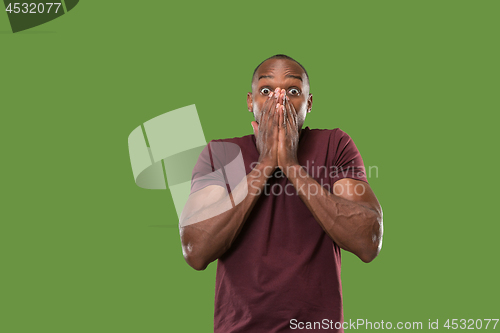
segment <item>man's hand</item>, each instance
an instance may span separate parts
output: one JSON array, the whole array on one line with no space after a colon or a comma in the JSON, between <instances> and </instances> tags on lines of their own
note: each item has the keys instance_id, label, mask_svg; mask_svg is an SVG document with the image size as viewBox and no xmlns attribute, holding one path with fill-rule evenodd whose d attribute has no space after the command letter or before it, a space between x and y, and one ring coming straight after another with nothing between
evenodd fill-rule
<instances>
[{"instance_id":1,"label":"man's hand","mask_svg":"<svg viewBox=\"0 0 500 333\"><path fill-rule=\"evenodd\" d=\"M256 145L260 155L259 159L259 163L263 163L272 166L273 170L274 170L278 163L277 153L278 155L278 142L279 130L278 125L279 119L279 115L276 107L280 101L280 99L275 97L280 96L280 91L277 89L274 94L272 91L264 104L261 111L258 123L256 121L252 121L252 125L256 139Z\"/></svg>"},{"instance_id":2,"label":"man's hand","mask_svg":"<svg viewBox=\"0 0 500 333\"><path fill-rule=\"evenodd\" d=\"M283 91L282 103L278 106L279 118L279 131L278 154L278 165L288 178L287 168L290 166L299 165L297 154L299 139L299 134L297 113L293 105L289 100L284 90Z\"/></svg>"}]
</instances>

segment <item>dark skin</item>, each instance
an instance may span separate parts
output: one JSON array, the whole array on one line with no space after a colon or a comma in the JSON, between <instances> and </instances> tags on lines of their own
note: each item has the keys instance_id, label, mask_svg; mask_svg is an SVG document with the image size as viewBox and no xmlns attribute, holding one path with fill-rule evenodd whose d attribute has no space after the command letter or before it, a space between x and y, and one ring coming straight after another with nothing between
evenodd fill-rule
<instances>
[{"instance_id":1,"label":"dark skin","mask_svg":"<svg viewBox=\"0 0 500 333\"><path fill-rule=\"evenodd\" d=\"M281 147L281 151L294 145L297 147L302 127L307 113L311 112L313 98L309 91L309 81L303 69L294 61L282 59L270 59L261 64L254 76L252 84L252 92L247 93L247 100L248 110L253 113L256 120L251 123L256 136L257 148L260 152L263 145L263 134L259 135L259 127L261 112L261 105L263 105L269 95L273 95L279 98L278 103L280 105L279 112L286 113L283 108L285 97L287 102L296 110L296 129L290 132L285 140L291 140L288 145ZM281 163L297 162L295 157L295 161L286 161L285 158L293 157L293 150L288 154L281 153ZM278 165L278 155L271 157L270 163ZM272 160L276 157L276 161Z\"/></svg>"},{"instance_id":2,"label":"dark skin","mask_svg":"<svg viewBox=\"0 0 500 333\"><path fill-rule=\"evenodd\" d=\"M274 167L267 163L258 163L231 193L233 201L239 203L234 207L227 209L229 199L225 188L217 185L210 185L190 195L181 215L179 225L183 254L187 263L196 270L204 270L209 264L217 259L229 249L240 232L250 213L261 194L267 181L274 171ZM266 123L268 129L261 132L266 142L276 141L278 131L272 130L278 127L279 115L276 111L277 100L269 97L267 102L261 108L263 114L267 114L267 122L262 122L263 129ZM268 152L261 154L260 161L267 160L267 157L276 155L276 148L272 149L273 145L266 144L262 151Z\"/></svg>"},{"instance_id":3,"label":"dark skin","mask_svg":"<svg viewBox=\"0 0 500 333\"><path fill-rule=\"evenodd\" d=\"M257 165L240 184L248 186L248 193L242 201L232 209L204 220L200 217L208 205L206 197L211 197L211 208L223 205L225 189L215 185L209 186L191 195L184 209L190 212L196 210L195 214L186 213L187 218L181 217L180 230L184 256L189 265L198 270L205 269L209 263L215 260L231 247L256 202L267 180L278 166L294 186L297 192L316 220L333 241L343 249L352 252L364 262L371 262L378 254L382 245L383 224L381 207L375 195L367 183L349 178L344 178L334 183L333 193L329 192L310 176L298 162L297 151L306 114L312 110L312 96L309 92L309 84L303 69L293 61L285 59L269 59L260 66L253 79L252 92L247 95L248 110L253 112L256 120L252 124L260 157ZM190 220L199 222L187 225Z\"/></svg>"}]
</instances>

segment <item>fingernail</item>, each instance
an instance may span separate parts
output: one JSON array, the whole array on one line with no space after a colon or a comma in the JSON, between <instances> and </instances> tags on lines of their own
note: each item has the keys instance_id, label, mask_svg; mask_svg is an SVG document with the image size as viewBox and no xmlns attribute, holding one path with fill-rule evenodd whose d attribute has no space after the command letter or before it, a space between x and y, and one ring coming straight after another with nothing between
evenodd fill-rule
<instances>
[{"instance_id":1,"label":"fingernail","mask_svg":"<svg viewBox=\"0 0 500 333\"><path fill-rule=\"evenodd\" d=\"M269 95L269 97L272 97L273 96L273 92L272 91Z\"/></svg>"},{"instance_id":2,"label":"fingernail","mask_svg":"<svg viewBox=\"0 0 500 333\"><path fill-rule=\"evenodd\" d=\"M280 106L280 104L277 104L276 107L277 110Z\"/></svg>"}]
</instances>

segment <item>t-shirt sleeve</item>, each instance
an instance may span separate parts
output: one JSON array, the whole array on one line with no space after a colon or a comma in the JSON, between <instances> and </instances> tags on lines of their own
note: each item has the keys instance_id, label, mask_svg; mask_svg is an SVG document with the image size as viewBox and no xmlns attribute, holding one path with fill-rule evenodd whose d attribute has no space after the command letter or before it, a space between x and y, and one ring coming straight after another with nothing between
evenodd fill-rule
<instances>
[{"instance_id":1,"label":"t-shirt sleeve","mask_svg":"<svg viewBox=\"0 0 500 333\"><path fill-rule=\"evenodd\" d=\"M200 154L194 167L192 173L190 194L202 189L210 185L218 185L226 188L226 182L221 167L216 164L221 163L213 159L211 145L215 141L213 140L206 145Z\"/></svg>"},{"instance_id":2,"label":"t-shirt sleeve","mask_svg":"<svg viewBox=\"0 0 500 333\"><path fill-rule=\"evenodd\" d=\"M344 178L349 178L362 181L367 182L366 172L362 158L354 142L350 136L339 128L333 130L330 136L330 146L333 151L333 158L332 160L330 177L332 186L337 181Z\"/></svg>"}]
</instances>

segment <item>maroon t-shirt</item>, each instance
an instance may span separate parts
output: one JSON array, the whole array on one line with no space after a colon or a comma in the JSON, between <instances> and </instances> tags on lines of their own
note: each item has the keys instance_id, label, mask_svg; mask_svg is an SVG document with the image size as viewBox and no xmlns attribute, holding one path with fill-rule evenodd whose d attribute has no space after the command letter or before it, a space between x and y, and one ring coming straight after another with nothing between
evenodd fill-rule
<instances>
[{"instance_id":1,"label":"maroon t-shirt","mask_svg":"<svg viewBox=\"0 0 500 333\"><path fill-rule=\"evenodd\" d=\"M293 323L306 322L343 322L341 275L341 254L339 246L326 234L279 168L270 179L251 212L240 233L229 250L218 259L215 292L214 333L234 333L238 332L267 333L292 331ZM331 130L305 127L301 136L298 149L298 161L318 183L331 192L336 181L347 177L367 182L364 165L360 153L349 135L338 128ZM212 171L217 170L213 156L201 153L193 172L191 193L209 185L216 184L230 188L222 176L218 178ZM228 142L237 144L241 151L247 175L252 170L259 158L254 134L241 137L211 141L207 146L209 151L214 142ZM212 172L212 177L205 177ZM306 330L313 333L317 330Z\"/></svg>"}]
</instances>

